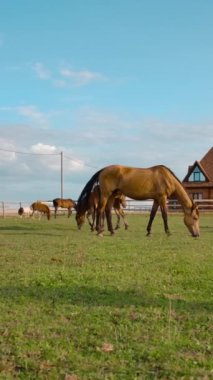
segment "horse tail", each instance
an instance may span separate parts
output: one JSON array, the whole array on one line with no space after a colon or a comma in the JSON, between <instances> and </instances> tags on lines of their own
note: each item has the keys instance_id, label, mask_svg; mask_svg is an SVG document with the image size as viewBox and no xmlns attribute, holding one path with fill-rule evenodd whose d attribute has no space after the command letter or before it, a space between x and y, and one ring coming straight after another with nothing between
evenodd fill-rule
<instances>
[{"instance_id":1,"label":"horse tail","mask_svg":"<svg viewBox=\"0 0 213 380\"><path fill-rule=\"evenodd\" d=\"M102 169L95 173L87 183L83 189L79 197L77 202L78 204L82 201L88 202L89 196L93 187L96 182L98 183L98 179L100 174L104 169L103 167Z\"/></svg>"}]
</instances>

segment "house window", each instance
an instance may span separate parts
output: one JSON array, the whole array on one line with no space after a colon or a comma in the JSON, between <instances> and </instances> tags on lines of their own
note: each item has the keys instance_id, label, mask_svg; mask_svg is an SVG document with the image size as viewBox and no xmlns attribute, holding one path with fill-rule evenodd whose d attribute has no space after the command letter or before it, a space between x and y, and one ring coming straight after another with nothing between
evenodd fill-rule
<instances>
[{"instance_id":1,"label":"house window","mask_svg":"<svg viewBox=\"0 0 213 380\"><path fill-rule=\"evenodd\" d=\"M196 200L203 199L203 194L201 193L193 193L192 195L191 193L192 199Z\"/></svg>"},{"instance_id":2,"label":"house window","mask_svg":"<svg viewBox=\"0 0 213 380\"><path fill-rule=\"evenodd\" d=\"M203 174L199 168L200 167L196 166L190 176L189 179L190 182L201 182L205 181L205 178Z\"/></svg>"}]
</instances>

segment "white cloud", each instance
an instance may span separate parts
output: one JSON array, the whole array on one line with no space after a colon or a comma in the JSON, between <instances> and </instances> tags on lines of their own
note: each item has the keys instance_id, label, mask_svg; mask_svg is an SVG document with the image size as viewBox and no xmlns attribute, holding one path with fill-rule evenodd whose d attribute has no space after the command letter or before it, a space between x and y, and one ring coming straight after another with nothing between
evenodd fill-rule
<instances>
[{"instance_id":1,"label":"white cloud","mask_svg":"<svg viewBox=\"0 0 213 380\"><path fill-rule=\"evenodd\" d=\"M69 152L64 148L62 147L58 147L58 148L55 146L42 143L37 143L30 148L31 152L38 155L37 159L42 163L42 166L54 171L60 171L61 169L61 158L62 156L63 161L62 163L65 171L68 172L76 171L85 169L85 164L83 160L76 159L69 156ZM63 152L63 155L61 156L61 152Z\"/></svg>"},{"instance_id":2,"label":"white cloud","mask_svg":"<svg viewBox=\"0 0 213 380\"><path fill-rule=\"evenodd\" d=\"M86 70L74 70L68 67L64 66L58 70L56 68L55 73L52 69L51 72L42 62L37 62L32 65L32 67L35 72L37 77L41 80L49 80L52 85L59 88L64 88L72 86L84 86L94 82L105 81L107 77L105 77L100 73L85 69Z\"/></svg>"},{"instance_id":3,"label":"white cloud","mask_svg":"<svg viewBox=\"0 0 213 380\"><path fill-rule=\"evenodd\" d=\"M121 164L131 166L146 167L158 164L164 164L171 168L181 180L186 173L189 164L193 164L196 159L200 160L211 146L213 134L212 124L197 124L197 125L170 123L161 120L133 119L105 110L85 108L81 108L74 116L73 111L66 113L66 123L61 123L63 113L57 114L57 109L54 115L55 128L45 129L38 123L28 123L6 125L0 124L0 146L13 152L0 152L0 170L2 179L6 185L8 177L14 185L23 183L23 195L25 190L25 185L31 186L31 192L35 198L45 196L43 183L45 183L47 195L56 192L55 188L60 187L60 179L61 161L60 152L63 152L64 185L68 189L75 190L74 198L78 196L84 185L94 172L103 167L110 164ZM15 111L21 112L27 118L35 120L45 116L34 106L24 107L15 107ZM15 151L29 152L33 155L14 154ZM6 112L12 107L2 107ZM60 126L67 125L66 129ZM37 185L37 194L34 190Z\"/></svg>"},{"instance_id":4,"label":"white cloud","mask_svg":"<svg viewBox=\"0 0 213 380\"><path fill-rule=\"evenodd\" d=\"M105 80L105 77L101 74L97 72L94 72L86 70L79 71L73 70L65 67L60 70L61 77L69 79L76 85L79 86L83 86L95 81L101 81Z\"/></svg>"},{"instance_id":5,"label":"white cloud","mask_svg":"<svg viewBox=\"0 0 213 380\"><path fill-rule=\"evenodd\" d=\"M45 65L39 62L38 62L33 65L33 69L34 69L39 79L44 80L50 79L51 77L51 72L44 66Z\"/></svg>"},{"instance_id":6,"label":"white cloud","mask_svg":"<svg viewBox=\"0 0 213 380\"><path fill-rule=\"evenodd\" d=\"M53 80L53 83L55 87L60 88L66 88L67 86L67 82L65 80L61 79L55 79L57 80Z\"/></svg>"},{"instance_id":7,"label":"white cloud","mask_svg":"<svg viewBox=\"0 0 213 380\"><path fill-rule=\"evenodd\" d=\"M0 139L0 162L1 166L2 164L14 162L16 159L16 154L14 150L14 145L5 139L1 138Z\"/></svg>"},{"instance_id":8,"label":"white cloud","mask_svg":"<svg viewBox=\"0 0 213 380\"><path fill-rule=\"evenodd\" d=\"M37 143L37 144L32 146L31 149L32 152L38 154L60 154L57 151L56 147L51 145L41 143Z\"/></svg>"},{"instance_id":9,"label":"white cloud","mask_svg":"<svg viewBox=\"0 0 213 380\"><path fill-rule=\"evenodd\" d=\"M48 126L48 120L45 114L40 111L39 111L37 107L33 105L26 105L24 106L20 106L16 107L16 108L19 113L20 114L30 119L39 124L44 126Z\"/></svg>"}]
</instances>

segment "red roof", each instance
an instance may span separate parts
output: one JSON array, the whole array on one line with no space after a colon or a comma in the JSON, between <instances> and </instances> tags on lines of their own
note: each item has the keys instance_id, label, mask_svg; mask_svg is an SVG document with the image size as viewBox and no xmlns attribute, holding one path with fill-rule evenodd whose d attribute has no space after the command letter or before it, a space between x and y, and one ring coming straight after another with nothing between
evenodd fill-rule
<instances>
[{"instance_id":1,"label":"red roof","mask_svg":"<svg viewBox=\"0 0 213 380\"><path fill-rule=\"evenodd\" d=\"M209 178L212 183L213 181L213 146L202 159L200 162L201 166L203 167Z\"/></svg>"}]
</instances>

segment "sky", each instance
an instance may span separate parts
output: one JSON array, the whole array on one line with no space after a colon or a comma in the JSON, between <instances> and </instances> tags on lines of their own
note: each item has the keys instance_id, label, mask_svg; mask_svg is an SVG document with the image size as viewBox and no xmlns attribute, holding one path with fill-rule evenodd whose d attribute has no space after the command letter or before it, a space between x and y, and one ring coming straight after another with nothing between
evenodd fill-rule
<instances>
[{"instance_id":1,"label":"sky","mask_svg":"<svg viewBox=\"0 0 213 380\"><path fill-rule=\"evenodd\" d=\"M213 0L78 0L6 0L0 0L0 179L0 201L20 201L51 200L62 195L66 198L77 199L84 186L94 173L107 165L116 164L138 167L148 167L160 164L168 165L182 181L187 172L188 166L201 159L213 145Z\"/></svg>"}]
</instances>

